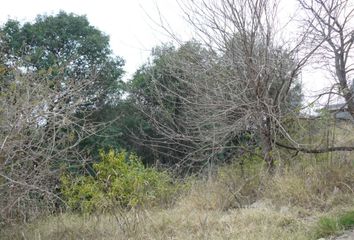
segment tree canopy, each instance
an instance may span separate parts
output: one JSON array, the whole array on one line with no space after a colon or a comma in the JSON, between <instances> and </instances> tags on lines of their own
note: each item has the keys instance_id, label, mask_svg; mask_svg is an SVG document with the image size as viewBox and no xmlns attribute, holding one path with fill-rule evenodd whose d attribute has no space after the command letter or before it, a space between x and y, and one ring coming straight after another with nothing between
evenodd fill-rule
<instances>
[{"instance_id":1,"label":"tree canopy","mask_svg":"<svg viewBox=\"0 0 354 240\"><path fill-rule=\"evenodd\" d=\"M113 55L109 45L109 37L88 23L87 17L61 12L53 16L39 15L33 23L27 22L23 24L14 20L8 20L1 29L2 40L4 45L6 59L8 64L16 64L24 67L29 71L45 71L48 77L54 79L53 86L60 88L65 89L65 81L70 78L78 82L82 79L92 79L92 86L85 96L92 104L102 104L107 101L111 101L120 93L121 76L122 78L124 61L119 57Z\"/></svg>"}]
</instances>

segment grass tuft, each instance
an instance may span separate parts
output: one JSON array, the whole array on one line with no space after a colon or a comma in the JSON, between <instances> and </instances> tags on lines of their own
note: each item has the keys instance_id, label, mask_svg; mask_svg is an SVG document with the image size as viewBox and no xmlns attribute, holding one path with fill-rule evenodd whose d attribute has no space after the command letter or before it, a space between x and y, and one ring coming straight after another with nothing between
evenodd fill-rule
<instances>
[{"instance_id":1,"label":"grass tuft","mask_svg":"<svg viewBox=\"0 0 354 240\"><path fill-rule=\"evenodd\" d=\"M324 217L320 218L317 224L316 231L316 237L325 237L338 234L342 231L350 229L354 227L354 211L350 211L339 215L335 217Z\"/></svg>"}]
</instances>

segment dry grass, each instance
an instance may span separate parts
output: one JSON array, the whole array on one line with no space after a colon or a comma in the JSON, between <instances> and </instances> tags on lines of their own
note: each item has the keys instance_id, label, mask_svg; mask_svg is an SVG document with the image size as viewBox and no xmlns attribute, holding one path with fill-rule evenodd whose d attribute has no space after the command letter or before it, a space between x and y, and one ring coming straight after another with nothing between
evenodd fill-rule
<instances>
[{"instance_id":1,"label":"dry grass","mask_svg":"<svg viewBox=\"0 0 354 240\"><path fill-rule=\"evenodd\" d=\"M297 218L296 214L289 212L283 213L265 204L256 208L236 209L225 212L213 210L192 210L188 208L178 207L172 209L143 211L138 213L129 212L125 218L127 225L121 222L124 220L117 221L114 216L92 216L88 218L65 214L57 217L52 217L34 224L11 236L11 239L57 239L307 239L309 232L309 227L302 220Z\"/></svg>"},{"instance_id":2,"label":"dry grass","mask_svg":"<svg viewBox=\"0 0 354 240\"><path fill-rule=\"evenodd\" d=\"M282 173L277 175L266 184L267 189L264 192L264 197L271 199L276 205L286 205L295 206L308 209L312 209L326 211L338 205L353 204L354 186L354 173L353 164L321 162L316 164L299 167L286 170Z\"/></svg>"},{"instance_id":3,"label":"dry grass","mask_svg":"<svg viewBox=\"0 0 354 240\"><path fill-rule=\"evenodd\" d=\"M309 156L300 156L298 163L290 167L285 167L274 176L270 177L264 173L261 166L256 164L248 167L242 176L237 165L222 167L215 176L207 181L193 180L190 188L173 207L165 209L161 208L124 211L117 211L113 214L100 214L88 216L83 216L72 214L64 214L57 216L51 216L34 223L3 231L1 239L132 239L268 239L315 239L317 223L319 219L328 216L334 216L344 211L352 210L354 205L354 165L345 161L324 161L309 163ZM299 161L304 157L307 161Z\"/></svg>"}]
</instances>

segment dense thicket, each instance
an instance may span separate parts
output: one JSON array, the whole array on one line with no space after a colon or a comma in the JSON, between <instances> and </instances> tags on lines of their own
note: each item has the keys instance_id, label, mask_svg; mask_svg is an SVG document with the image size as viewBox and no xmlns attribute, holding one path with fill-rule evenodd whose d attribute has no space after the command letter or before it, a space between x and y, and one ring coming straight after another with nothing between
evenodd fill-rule
<instances>
[{"instance_id":1,"label":"dense thicket","mask_svg":"<svg viewBox=\"0 0 354 240\"><path fill-rule=\"evenodd\" d=\"M81 172L89 166L95 158L91 155L90 148L100 149L100 144L96 145L91 144L108 125L110 118L99 119L98 112L115 104L122 91L121 83L123 59L113 56L109 44L109 38L99 30L91 26L85 17L61 12L54 16L38 16L35 22L22 24L16 21L10 20L1 28L1 68L0 97L1 125L0 174L1 178L0 195L5 197L1 199L1 220L7 221L20 216L31 217L44 210L53 211L59 206L65 206L59 195L60 189L59 178L64 171Z\"/></svg>"}]
</instances>

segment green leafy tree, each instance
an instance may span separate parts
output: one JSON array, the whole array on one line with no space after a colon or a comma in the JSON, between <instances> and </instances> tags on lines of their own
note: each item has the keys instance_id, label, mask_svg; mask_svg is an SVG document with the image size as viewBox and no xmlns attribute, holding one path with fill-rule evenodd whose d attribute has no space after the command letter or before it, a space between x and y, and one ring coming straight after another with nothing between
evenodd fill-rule
<instances>
[{"instance_id":1,"label":"green leafy tree","mask_svg":"<svg viewBox=\"0 0 354 240\"><path fill-rule=\"evenodd\" d=\"M114 105L108 105L93 113L92 116L97 122L106 123L104 127L99 130L95 136L83 140L82 145L85 148L86 154L90 155L96 162L100 160L99 153L99 149L103 149L107 151L110 149L120 150L121 149L125 149L130 152L135 152L140 156L142 156L142 161L147 165L154 165L154 156L152 151L148 147L141 145L142 133L151 135L152 130L151 126L145 116L139 111L137 109L136 103L130 98L126 99L122 99ZM89 168L92 171L91 165Z\"/></svg>"},{"instance_id":2,"label":"green leafy tree","mask_svg":"<svg viewBox=\"0 0 354 240\"><path fill-rule=\"evenodd\" d=\"M84 103L93 105L102 104L114 100L119 92L120 79L123 73L122 67L125 62L120 58L112 55L112 51L109 46L109 37L94 27L90 25L86 17L61 12L54 16L40 15L37 17L34 23L28 22L23 24L14 20L8 20L1 29L1 33L3 37L2 43L5 47L7 60L10 64L14 62L19 62L29 71L49 71L51 77L53 81L53 87L62 88L65 92L65 81L68 79L75 79L79 83L81 79L92 78L92 86L83 98L86 98Z\"/></svg>"}]
</instances>

